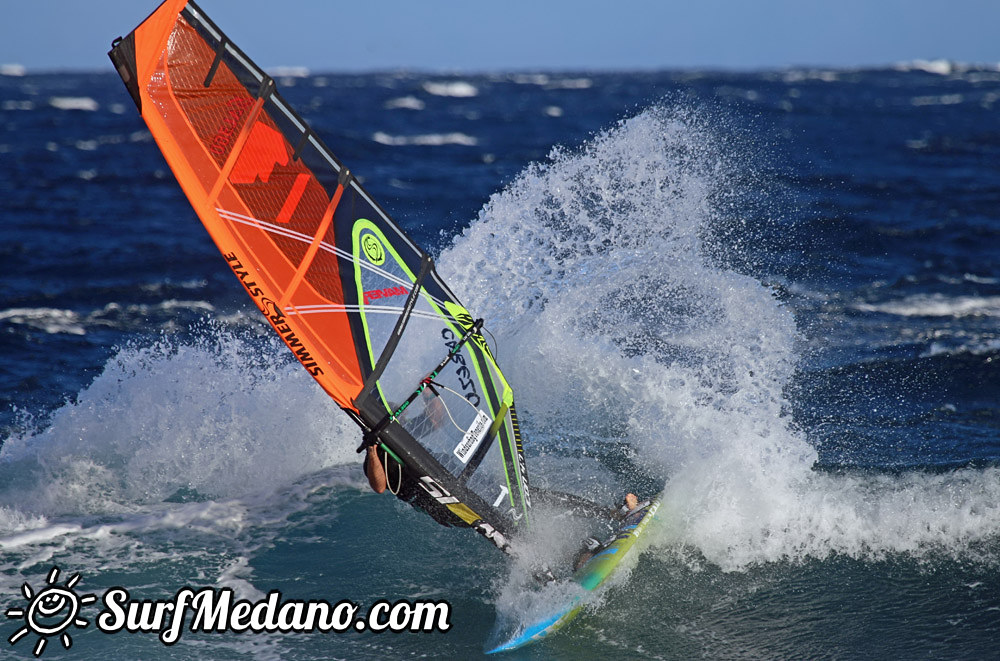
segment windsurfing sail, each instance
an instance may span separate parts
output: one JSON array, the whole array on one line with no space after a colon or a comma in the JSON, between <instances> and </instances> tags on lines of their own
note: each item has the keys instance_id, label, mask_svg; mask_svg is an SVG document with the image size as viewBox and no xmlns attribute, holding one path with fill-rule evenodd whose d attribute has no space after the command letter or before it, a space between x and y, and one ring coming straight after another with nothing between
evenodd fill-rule
<instances>
[{"instance_id":1,"label":"windsurfing sail","mask_svg":"<svg viewBox=\"0 0 1000 661\"><path fill-rule=\"evenodd\" d=\"M438 503L507 551L511 533L527 523L531 500L512 392L481 333L479 325L437 274L431 257L398 226L276 90L274 81L239 50L193 1L167 0L129 35L115 41L109 55L179 183L225 259L259 309L309 373L370 438L378 441ZM413 396L428 385L434 396Z\"/></svg>"}]
</instances>

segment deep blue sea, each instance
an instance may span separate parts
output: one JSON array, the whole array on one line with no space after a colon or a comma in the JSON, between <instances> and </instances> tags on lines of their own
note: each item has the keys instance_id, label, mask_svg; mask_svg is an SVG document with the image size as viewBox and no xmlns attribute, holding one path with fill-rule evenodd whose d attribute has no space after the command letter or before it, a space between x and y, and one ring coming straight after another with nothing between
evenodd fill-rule
<instances>
[{"instance_id":1,"label":"deep blue sea","mask_svg":"<svg viewBox=\"0 0 1000 661\"><path fill-rule=\"evenodd\" d=\"M468 308L485 319L519 406L531 482L611 503L628 488L649 496L666 484L665 505L641 555L573 624L546 641L505 656L514 659L997 659L1000 630L1000 69L919 62L878 70L789 70L758 72L531 72L472 75L403 72L356 75L279 72L279 90L402 226L435 255L439 270ZM365 609L379 600L447 600L452 626L446 633L187 633L169 648L152 633L104 633L95 626L100 603L82 607L68 651L58 637L47 638L44 659L477 659L494 636L495 621L516 627L554 596L524 591L523 569L470 531L443 528L390 496L371 493L360 470L357 430L292 358L252 305L197 219L110 65L100 73L0 75L0 609L25 608L55 565L80 595L124 586L136 599L169 600L182 587L228 588L253 602L278 589L286 599L351 600ZM580 535L560 512L540 511L526 546L545 562L575 546ZM0 616L0 655L32 660L36 632L8 643L26 620Z\"/></svg>"}]
</instances>

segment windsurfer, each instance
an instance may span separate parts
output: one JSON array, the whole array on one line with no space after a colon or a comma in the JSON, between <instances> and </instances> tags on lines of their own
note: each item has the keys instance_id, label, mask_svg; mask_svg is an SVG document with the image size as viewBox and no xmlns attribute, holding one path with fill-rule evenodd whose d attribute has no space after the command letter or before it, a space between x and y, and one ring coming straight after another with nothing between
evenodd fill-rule
<instances>
[{"instance_id":1,"label":"windsurfer","mask_svg":"<svg viewBox=\"0 0 1000 661\"><path fill-rule=\"evenodd\" d=\"M424 410L412 423L407 423L406 426L412 435L420 437L429 432L439 428L444 418L445 413L444 406L437 394L432 394L429 389L424 391L424 397L429 397ZM386 490L388 483L386 475L386 468L387 454L383 448L383 458L378 455L379 444L369 444L366 448L366 456L362 467L372 489L377 493L382 493ZM392 408L398 408L394 404Z\"/></svg>"},{"instance_id":2,"label":"windsurfer","mask_svg":"<svg viewBox=\"0 0 1000 661\"><path fill-rule=\"evenodd\" d=\"M425 489L421 487L408 469L393 457L383 444L367 444L363 470L372 489L377 493L384 493L387 489L400 499L427 513L439 523L446 526L467 527L468 523L463 521L444 506L438 503ZM405 426L410 433L416 437L420 437L440 427L446 416L445 406L438 395L425 392L425 397L429 397L424 410L411 422L407 422Z\"/></svg>"},{"instance_id":3,"label":"windsurfer","mask_svg":"<svg viewBox=\"0 0 1000 661\"><path fill-rule=\"evenodd\" d=\"M419 437L440 427L445 413L444 406L436 393L432 393L433 388L424 391L424 397L429 397L423 412L417 416L413 423L407 423L406 427L414 437ZM375 493L384 493L389 482L386 477L386 463L388 456L384 449L383 456L378 457L379 443L369 443L365 449L365 461L362 468L368 481ZM398 408L397 404L393 404L392 409Z\"/></svg>"}]
</instances>

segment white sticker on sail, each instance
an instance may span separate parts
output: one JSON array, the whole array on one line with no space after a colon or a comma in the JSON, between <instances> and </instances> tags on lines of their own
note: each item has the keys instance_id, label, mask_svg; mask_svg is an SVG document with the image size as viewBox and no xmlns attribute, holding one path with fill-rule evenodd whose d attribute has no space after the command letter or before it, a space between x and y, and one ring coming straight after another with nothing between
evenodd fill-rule
<instances>
[{"instance_id":1,"label":"white sticker on sail","mask_svg":"<svg viewBox=\"0 0 1000 661\"><path fill-rule=\"evenodd\" d=\"M461 441L454 450L454 455L464 464L466 464L484 439L488 431L491 420L490 416L480 410L475 420L465 433Z\"/></svg>"}]
</instances>

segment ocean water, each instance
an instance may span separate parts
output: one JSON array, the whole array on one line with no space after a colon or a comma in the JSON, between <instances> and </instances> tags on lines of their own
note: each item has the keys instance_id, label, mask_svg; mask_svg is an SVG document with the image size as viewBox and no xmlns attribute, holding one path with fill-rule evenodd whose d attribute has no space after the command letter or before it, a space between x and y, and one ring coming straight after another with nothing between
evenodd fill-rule
<instances>
[{"instance_id":1,"label":"ocean water","mask_svg":"<svg viewBox=\"0 0 1000 661\"><path fill-rule=\"evenodd\" d=\"M628 488L649 496L666 486L664 507L642 553L572 625L542 643L505 655L517 659L998 658L1000 597L1000 68L919 62L875 71L797 70L741 73L691 72L303 75L279 77L282 93L409 233L434 253L440 271L470 310L485 319L519 404L532 483L612 502ZM110 66L103 73L0 75L0 371L0 648L5 658L31 658L38 639L48 640L41 658L286 659L477 658L496 637L495 623L515 628L558 597L551 591L525 591L524 570L470 531L445 529L390 497L371 494L360 471L357 430L292 359L250 304L193 213ZM451 606L448 632L186 633L171 647L150 632L106 634L95 626L100 604L82 606L70 643L31 632L9 643L26 621L6 611L26 607L25 582L34 593L76 575L79 595L124 587L138 600L169 600L182 588L226 588L253 602L278 589L286 599L350 600L365 609L380 600L445 600ZM561 513L541 510L526 544L535 560L556 563L581 536Z\"/></svg>"}]
</instances>

